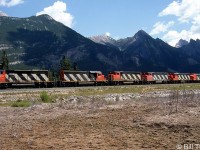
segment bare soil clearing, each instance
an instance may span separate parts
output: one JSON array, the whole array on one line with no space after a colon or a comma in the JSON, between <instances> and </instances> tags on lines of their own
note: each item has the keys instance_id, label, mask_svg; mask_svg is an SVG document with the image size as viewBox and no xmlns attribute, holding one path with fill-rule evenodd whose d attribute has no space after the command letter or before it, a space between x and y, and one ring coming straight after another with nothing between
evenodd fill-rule
<instances>
[{"instance_id":1,"label":"bare soil clearing","mask_svg":"<svg viewBox=\"0 0 200 150\"><path fill-rule=\"evenodd\" d=\"M39 150L52 149L59 149L63 150L70 149L89 149L106 149L111 150L120 149L133 149L138 150L143 149L147 150L164 149L177 149L177 144L200 144L200 104L199 95L193 95L189 94L180 96L181 95L176 95L176 92L172 92L170 96L164 97L154 97L156 92L153 92L148 94L132 96L124 94L93 96L77 96L71 97L49 104L35 104L30 107L26 108L0 107L0 149L5 150L20 150L35 149Z\"/></svg>"}]
</instances>

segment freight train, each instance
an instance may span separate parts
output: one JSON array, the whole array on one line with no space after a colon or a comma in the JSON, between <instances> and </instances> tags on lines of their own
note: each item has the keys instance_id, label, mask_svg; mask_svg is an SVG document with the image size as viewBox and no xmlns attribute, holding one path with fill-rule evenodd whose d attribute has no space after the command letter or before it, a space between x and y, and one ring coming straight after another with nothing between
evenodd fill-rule
<instances>
[{"instance_id":1,"label":"freight train","mask_svg":"<svg viewBox=\"0 0 200 150\"><path fill-rule=\"evenodd\" d=\"M5 70L1 69L0 72L0 86L1 88L26 86L30 86L38 88L53 87L77 86L86 85L115 85L138 84L152 84L161 83L165 84L170 83L195 83L200 82L200 74L192 73L179 73L157 72L145 72L123 71L115 71L109 72L107 76L103 75L102 71L76 71L62 70L58 73L58 77L53 78L48 70Z\"/></svg>"}]
</instances>

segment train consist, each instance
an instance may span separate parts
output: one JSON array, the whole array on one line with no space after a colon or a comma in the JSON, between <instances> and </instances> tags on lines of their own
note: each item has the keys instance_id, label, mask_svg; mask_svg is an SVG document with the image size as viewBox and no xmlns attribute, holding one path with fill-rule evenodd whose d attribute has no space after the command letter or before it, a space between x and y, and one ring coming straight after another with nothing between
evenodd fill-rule
<instances>
[{"instance_id":1,"label":"train consist","mask_svg":"<svg viewBox=\"0 0 200 150\"><path fill-rule=\"evenodd\" d=\"M76 86L87 85L112 85L135 84L152 84L161 83L165 84L170 83L191 83L200 82L200 74L192 73L178 73L156 72L144 72L122 71L117 71L109 72L108 76L103 75L101 71L78 71L60 70L58 77L54 77L50 76L50 72L47 70L0 70L0 87L3 88L18 86L31 86L39 88L50 87Z\"/></svg>"}]
</instances>

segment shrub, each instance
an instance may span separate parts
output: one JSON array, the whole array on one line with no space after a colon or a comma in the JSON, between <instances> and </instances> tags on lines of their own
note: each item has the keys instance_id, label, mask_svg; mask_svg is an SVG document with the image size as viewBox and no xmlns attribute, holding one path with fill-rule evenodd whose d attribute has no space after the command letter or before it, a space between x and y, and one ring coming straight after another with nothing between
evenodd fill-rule
<instances>
[{"instance_id":1,"label":"shrub","mask_svg":"<svg viewBox=\"0 0 200 150\"><path fill-rule=\"evenodd\" d=\"M40 98L42 102L47 103L53 102L52 99L53 98L49 95L48 94L46 91L42 91L40 94Z\"/></svg>"}]
</instances>

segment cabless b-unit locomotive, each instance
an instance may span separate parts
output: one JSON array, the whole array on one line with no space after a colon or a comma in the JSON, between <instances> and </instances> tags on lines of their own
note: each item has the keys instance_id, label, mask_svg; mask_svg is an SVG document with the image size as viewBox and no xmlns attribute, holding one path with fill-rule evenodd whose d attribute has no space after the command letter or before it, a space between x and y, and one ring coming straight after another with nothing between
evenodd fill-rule
<instances>
[{"instance_id":1,"label":"cabless b-unit locomotive","mask_svg":"<svg viewBox=\"0 0 200 150\"><path fill-rule=\"evenodd\" d=\"M173 83L191 83L200 82L200 74L192 73L178 73L156 72L145 72L123 71L113 71L108 73L107 77L104 76L101 71L78 71L60 70L58 77L54 78L50 77L50 72L47 70L0 70L0 87L4 87L4 88L8 87L19 86L31 86L40 88L45 87L75 86L86 85L111 85L140 84Z\"/></svg>"}]
</instances>

